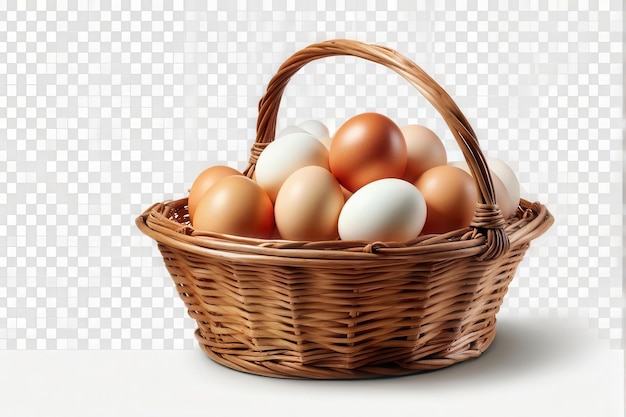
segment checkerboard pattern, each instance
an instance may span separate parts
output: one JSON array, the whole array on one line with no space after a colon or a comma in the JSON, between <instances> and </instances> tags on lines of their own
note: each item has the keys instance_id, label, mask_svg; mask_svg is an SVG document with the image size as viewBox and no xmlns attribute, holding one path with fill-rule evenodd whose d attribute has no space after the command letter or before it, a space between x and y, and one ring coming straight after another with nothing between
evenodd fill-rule
<instances>
[{"instance_id":1,"label":"checkerboard pattern","mask_svg":"<svg viewBox=\"0 0 626 417\"><path fill-rule=\"evenodd\" d=\"M197 174L209 165L224 164L243 169L255 136L257 105L271 76L290 54L313 42L334 38L348 38L391 46L420 65L450 93L476 129L485 154L508 161L518 174L524 198L545 203L557 218L553 228L534 243L520 267L501 310L507 314L574 316L583 318L617 349L623 347L622 193L623 63L623 3L617 0L565 2L526 2L522 5L482 0L455 3L456 11L444 7L450 3L399 0L272 2L74 0L0 2L0 321L0 349L195 349L194 324L176 293L154 242L138 231L133 220L152 203L183 197ZM284 95L279 116L279 128L313 118L326 122L332 131L351 115L365 111L380 111L402 124L427 124L444 139L451 160L462 158L441 117L401 78L384 67L341 56L311 63L292 79Z\"/></svg>"}]
</instances>

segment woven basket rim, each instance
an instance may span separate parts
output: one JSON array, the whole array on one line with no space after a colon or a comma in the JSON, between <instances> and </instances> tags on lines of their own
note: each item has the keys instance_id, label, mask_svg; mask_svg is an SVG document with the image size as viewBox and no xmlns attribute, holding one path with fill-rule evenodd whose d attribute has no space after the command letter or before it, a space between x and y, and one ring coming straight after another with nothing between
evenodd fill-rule
<instances>
[{"instance_id":1,"label":"woven basket rim","mask_svg":"<svg viewBox=\"0 0 626 417\"><path fill-rule=\"evenodd\" d=\"M298 259L302 262L318 262L322 260L373 260L380 262L382 257L390 261L408 256L439 256L443 259L449 259L465 257L478 257L485 251L486 237L472 228L456 230L445 234L421 236L409 242L326 241L313 242L278 239L260 239L197 231L190 224L187 218L183 217L186 212L186 198L154 204L136 219L136 225L144 233L158 242L176 246L198 254L243 261L265 257L267 263L283 262L287 259ZM508 226L505 230L512 246L524 245L542 234L552 225L554 218L543 204L522 199L517 215L509 220Z\"/></svg>"}]
</instances>

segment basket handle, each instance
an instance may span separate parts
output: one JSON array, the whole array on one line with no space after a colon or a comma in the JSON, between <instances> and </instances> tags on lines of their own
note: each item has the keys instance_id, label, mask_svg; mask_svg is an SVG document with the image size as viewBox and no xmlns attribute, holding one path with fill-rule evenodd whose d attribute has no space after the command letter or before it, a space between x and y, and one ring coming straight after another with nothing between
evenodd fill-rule
<instances>
[{"instance_id":1,"label":"basket handle","mask_svg":"<svg viewBox=\"0 0 626 417\"><path fill-rule=\"evenodd\" d=\"M486 249L480 259L493 259L506 252L509 246L509 239L504 229L505 223L502 213L495 200L495 190L485 158L481 150L475 133L467 120L453 100L438 83L416 64L399 53L386 47L351 40L337 39L313 44L295 53L284 62L269 83L265 95L260 99L256 141L252 148L249 162L244 174L252 177L258 156L266 146L274 140L278 113L283 92L292 76L306 64L317 59L334 56L353 56L383 65L393 70L404 78L426 98L441 115L451 131L461 150L475 180L479 196L471 226L487 235Z\"/></svg>"}]
</instances>

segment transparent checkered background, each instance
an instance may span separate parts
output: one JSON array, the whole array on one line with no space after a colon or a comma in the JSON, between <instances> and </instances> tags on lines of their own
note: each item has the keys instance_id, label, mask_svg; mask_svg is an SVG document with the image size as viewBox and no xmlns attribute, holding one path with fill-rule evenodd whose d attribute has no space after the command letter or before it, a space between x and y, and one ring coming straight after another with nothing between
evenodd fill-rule
<instances>
[{"instance_id":1,"label":"transparent checkered background","mask_svg":"<svg viewBox=\"0 0 626 417\"><path fill-rule=\"evenodd\" d=\"M455 2L456 10L445 9L449 2L353 0L247 2L239 1L8 1L0 1L0 349L196 349L193 320L187 317L154 243L135 228L134 219L154 202L183 197L199 171L217 163L244 168L254 136L257 104L271 76L290 54L313 42L333 38L348 38L387 45L418 63L448 90L476 129L485 154L509 161L520 177L524 198L544 202L557 218L549 233L534 241L509 290L501 314L581 317L615 348L622 348L622 163L623 95L622 2L618 0L565 2ZM279 128L313 118L326 122L332 130L351 115L368 110L384 112L399 123L425 123L443 137L452 160L461 156L439 115L404 80L383 67L349 58L333 58L309 64L290 81L279 115Z\"/></svg>"}]
</instances>

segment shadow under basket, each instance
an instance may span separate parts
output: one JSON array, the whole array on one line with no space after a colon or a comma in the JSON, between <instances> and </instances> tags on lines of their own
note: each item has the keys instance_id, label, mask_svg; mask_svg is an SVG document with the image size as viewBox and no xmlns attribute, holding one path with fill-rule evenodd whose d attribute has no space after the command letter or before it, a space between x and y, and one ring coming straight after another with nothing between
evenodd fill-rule
<instances>
[{"instance_id":1,"label":"shadow under basket","mask_svg":"<svg viewBox=\"0 0 626 417\"><path fill-rule=\"evenodd\" d=\"M480 197L471 227L444 234L421 236L409 242L359 242L351 241L299 242L255 239L197 231L189 223L186 199L154 204L138 217L136 223L142 232L157 241L166 266L190 315L197 323L196 337L203 351L215 361L233 369L259 375L288 378L340 379L392 376L435 370L481 355L494 340L496 329L496 316L511 281L531 241L545 232L554 220L544 205L522 199L515 215L505 221L496 203L494 189L485 160L472 129L449 96L415 64L396 52L383 47L345 40L333 40L311 45L290 57L275 75L259 105L257 136L245 174L252 178L257 157L274 137L280 97L289 79L307 62L327 56L350 55L386 65L404 77L433 104L445 119L462 150L475 179Z\"/></svg>"}]
</instances>

